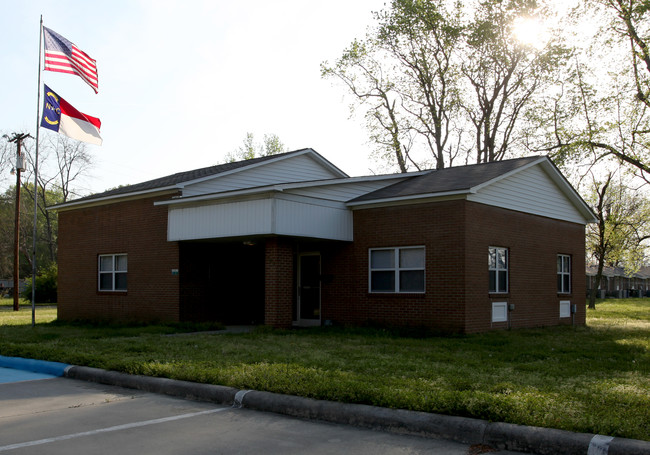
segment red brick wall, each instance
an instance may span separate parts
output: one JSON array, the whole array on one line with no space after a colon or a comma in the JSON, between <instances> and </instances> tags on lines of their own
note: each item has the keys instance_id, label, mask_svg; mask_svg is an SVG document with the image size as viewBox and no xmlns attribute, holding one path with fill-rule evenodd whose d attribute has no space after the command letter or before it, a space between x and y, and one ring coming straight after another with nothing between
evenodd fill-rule
<instances>
[{"instance_id":1,"label":"red brick wall","mask_svg":"<svg viewBox=\"0 0 650 455\"><path fill-rule=\"evenodd\" d=\"M584 324L586 295L584 251L585 245L584 226L580 225L473 203L466 202L467 219L476 221L468 223L466 257L467 262L466 283L476 283L467 287L467 332L485 331L494 328L506 328L508 323L491 323L492 302L505 301L516 306L509 314L511 328L572 324L572 318L559 318L559 300L568 300L577 305L576 324ZM507 247L509 252L509 294L492 294L487 293L488 285L487 260L489 246ZM571 272L572 294L557 294L557 254L567 254L571 256Z\"/></svg>"},{"instance_id":2,"label":"red brick wall","mask_svg":"<svg viewBox=\"0 0 650 455\"><path fill-rule=\"evenodd\" d=\"M354 214L354 244L336 246L323 256L323 274L332 278L330 283L323 283L323 318L346 324L381 323L392 325L423 326L446 331L475 332L508 327L508 323L491 323L492 301L504 301L515 304L515 310L510 314L512 327L528 327L572 323L572 318L559 318L559 300L569 300L577 305L576 323L585 324L584 226L459 200L395 207L357 210ZM368 292L368 248L412 246L424 245L426 249L426 294L376 294ZM510 256L510 294L491 296L488 292L488 246L508 247ZM556 260L557 254L569 254L572 258L572 295L557 295Z\"/></svg>"},{"instance_id":3,"label":"red brick wall","mask_svg":"<svg viewBox=\"0 0 650 455\"><path fill-rule=\"evenodd\" d=\"M59 267L58 318L64 320L80 319L160 321L177 321L179 317L179 287L178 276L172 274L172 269L179 269L178 243L167 241L167 207L154 207L153 202L167 197L148 198L59 212L58 263ZM126 253L128 257L127 292L98 292L98 254Z\"/></svg>"},{"instance_id":4,"label":"red brick wall","mask_svg":"<svg viewBox=\"0 0 650 455\"><path fill-rule=\"evenodd\" d=\"M382 323L392 325L421 326L450 331L475 332L498 328L572 324L573 318L559 318L559 302L564 299L578 305L574 323L585 323L584 226L458 200L441 202L358 210L354 212L354 243L322 242L308 246L322 254L322 319L347 324ZM63 320L83 319L142 320L179 321L179 276L172 275L171 270L179 268L179 244L167 241L167 208L153 206L154 198L137 200L60 212L59 217L59 318ZM422 245L426 248L426 292L422 294L377 294L368 292L368 252L370 248L411 246ZM264 323L278 327L291 327L295 300L295 278L296 244L292 239L267 238L264 254ZM128 293L97 292L98 254L128 253ZM488 246L508 247L510 294L495 296L488 294ZM569 254L572 258L572 295L558 295L556 291L556 254ZM504 301L516 305L508 323L491 324L492 301Z\"/></svg>"},{"instance_id":5,"label":"red brick wall","mask_svg":"<svg viewBox=\"0 0 650 455\"><path fill-rule=\"evenodd\" d=\"M330 319L346 324L382 323L392 325L425 326L443 330L462 331L465 318L463 275L464 240L463 229L465 216L462 201L449 201L439 203L358 210L354 212L354 244L339 247L342 252L324 265L324 273L334 273L334 278L330 286L323 285L323 319ZM368 252L370 248L416 246L424 245L426 250L425 294L376 294L368 292Z\"/></svg>"},{"instance_id":6,"label":"red brick wall","mask_svg":"<svg viewBox=\"0 0 650 455\"><path fill-rule=\"evenodd\" d=\"M265 325L281 328L288 328L292 326L292 314L295 291L294 286L294 263L295 263L293 242L288 239L276 237L266 239L265 254Z\"/></svg>"}]
</instances>

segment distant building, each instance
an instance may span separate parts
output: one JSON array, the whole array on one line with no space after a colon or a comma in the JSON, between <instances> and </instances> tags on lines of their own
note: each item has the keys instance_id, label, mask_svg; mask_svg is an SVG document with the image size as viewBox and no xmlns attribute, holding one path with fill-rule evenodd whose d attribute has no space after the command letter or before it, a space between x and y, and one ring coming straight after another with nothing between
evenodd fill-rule
<instances>
[{"instance_id":1,"label":"distant building","mask_svg":"<svg viewBox=\"0 0 650 455\"><path fill-rule=\"evenodd\" d=\"M0 296L13 294L13 287L14 285L13 278L8 279L0 279ZM25 291L26 284L25 280L21 279L19 281L19 290L21 293Z\"/></svg>"},{"instance_id":2,"label":"distant building","mask_svg":"<svg viewBox=\"0 0 650 455\"><path fill-rule=\"evenodd\" d=\"M603 274L600 285L596 286L599 291L598 298L612 297L617 298L640 297L650 297L650 266L643 266L638 272L630 275L626 273L624 267L612 267L606 266L603 270ZM587 286L587 296L596 284L597 266L586 266Z\"/></svg>"}]
</instances>

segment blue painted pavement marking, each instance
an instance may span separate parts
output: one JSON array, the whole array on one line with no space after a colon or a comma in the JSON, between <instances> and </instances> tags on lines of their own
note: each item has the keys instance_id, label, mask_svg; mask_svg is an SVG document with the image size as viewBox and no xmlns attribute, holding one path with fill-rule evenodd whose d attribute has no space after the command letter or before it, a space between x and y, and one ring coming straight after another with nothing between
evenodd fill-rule
<instances>
[{"instance_id":1,"label":"blue painted pavement marking","mask_svg":"<svg viewBox=\"0 0 650 455\"><path fill-rule=\"evenodd\" d=\"M58 362L38 360L16 357L9 357L0 355L0 367L10 368L58 376L63 376L66 368L70 366L70 365Z\"/></svg>"},{"instance_id":2,"label":"blue painted pavement marking","mask_svg":"<svg viewBox=\"0 0 650 455\"><path fill-rule=\"evenodd\" d=\"M27 381L54 378L58 376L44 373L39 373L9 368L0 367L0 383L7 383Z\"/></svg>"}]
</instances>

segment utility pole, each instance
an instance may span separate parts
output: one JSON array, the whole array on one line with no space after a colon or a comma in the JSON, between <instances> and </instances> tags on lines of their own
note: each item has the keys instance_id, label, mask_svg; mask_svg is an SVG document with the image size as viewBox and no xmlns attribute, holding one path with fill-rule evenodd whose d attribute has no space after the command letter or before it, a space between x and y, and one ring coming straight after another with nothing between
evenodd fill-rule
<instances>
[{"instance_id":1,"label":"utility pole","mask_svg":"<svg viewBox=\"0 0 650 455\"><path fill-rule=\"evenodd\" d=\"M2 135L10 142L15 142L17 146L16 164L13 170L16 174L17 178L16 189L15 214L14 252L13 303L13 311L19 311L19 239L20 217L20 203L21 181L21 172L25 170L24 163L24 159L21 150L22 141L31 136L28 134L24 134L14 133L13 137L11 139L6 135Z\"/></svg>"}]
</instances>

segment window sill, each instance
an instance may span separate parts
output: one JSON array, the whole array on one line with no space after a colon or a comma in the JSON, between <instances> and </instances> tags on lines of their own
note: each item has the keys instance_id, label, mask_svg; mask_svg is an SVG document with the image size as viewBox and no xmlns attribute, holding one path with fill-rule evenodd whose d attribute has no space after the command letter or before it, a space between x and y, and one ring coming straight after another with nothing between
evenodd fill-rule
<instances>
[{"instance_id":1,"label":"window sill","mask_svg":"<svg viewBox=\"0 0 650 455\"><path fill-rule=\"evenodd\" d=\"M124 296L128 295L128 291L97 291L96 295L105 296Z\"/></svg>"},{"instance_id":2,"label":"window sill","mask_svg":"<svg viewBox=\"0 0 650 455\"><path fill-rule=\"evenodd\" d=\"M390 297L394 298L403 297L414 297L421 298L426 297L426 292L412 292L408 293L404 292L400 293L396 292L368 292L367 295L369 297Z\"/></svg>"}]
</instances>

